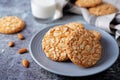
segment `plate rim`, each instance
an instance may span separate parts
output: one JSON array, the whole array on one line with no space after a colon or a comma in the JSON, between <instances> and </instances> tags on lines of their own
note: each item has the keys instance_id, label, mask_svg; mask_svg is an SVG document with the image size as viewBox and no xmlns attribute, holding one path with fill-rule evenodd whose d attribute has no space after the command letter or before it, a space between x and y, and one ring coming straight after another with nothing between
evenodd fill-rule
<instances>
[{"instance_id":1,"label":"plate rim","mask_svg":"<svg viewBox=\"0 0 120 80\"><path fill-rule=\"evenodd\" d=\"M119 56L120 52L119 54L119 47L116 40L108 33L105 31L99 28L89 24L83 24L91 27L92 27L92 26L101 31L109 35L114 41L117 48L117 53L118 51L117 56L111 64L110 66L109 64L109 66L105 68L100 71L98 71L95 73L85 75L79 76L81 75L72 75L61 73L58 72L51 69L47 68L43 65L40 63L38 63L40 62L36 60L38 59L35 59L34 55L33 55L31 47L33 39L42 31L46 29L46 28L50 28L49 29L53 27L59 25L57 24L55 25L48 25L44 28L40 30L34 35L30 41L29 48L30 54L33 60L40 66L42 66L40 67L52 73L59 75L73 77L81 77L94 75L102 72L106 70L112 66L117 60Z\"/></svg>"}]
</instances>

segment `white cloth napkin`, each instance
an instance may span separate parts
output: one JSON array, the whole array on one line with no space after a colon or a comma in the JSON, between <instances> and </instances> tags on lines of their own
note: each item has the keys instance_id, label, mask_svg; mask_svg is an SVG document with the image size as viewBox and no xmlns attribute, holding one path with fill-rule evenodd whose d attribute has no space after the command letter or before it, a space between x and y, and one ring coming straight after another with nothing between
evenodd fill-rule
<instances>
[{"instance_id":1,"label":"white cloth napkin","mask_svg":"<svg viewBox=\"0 0 120 80\"><path fill-rule=\"evenodd\" d=\"M103 16L95 16L89 13L87 9L85 8L75 6L72 2L76 0L56 0L57 4L57 7L56 12L54 16L54 19L58 19L62 17L63 17L63 13L63 9L65 9L64 11L68 11L74 13L82 15L86 22L88 22L90 24L95 25L95 26L100 28L110 33L114 34L119 46L120 46L120 0L102 0L105 2L110 3L116 7L119 11L116 13L111 14ZM67 8L64 8L65 7Z\"/></svg>"}]
</instances>

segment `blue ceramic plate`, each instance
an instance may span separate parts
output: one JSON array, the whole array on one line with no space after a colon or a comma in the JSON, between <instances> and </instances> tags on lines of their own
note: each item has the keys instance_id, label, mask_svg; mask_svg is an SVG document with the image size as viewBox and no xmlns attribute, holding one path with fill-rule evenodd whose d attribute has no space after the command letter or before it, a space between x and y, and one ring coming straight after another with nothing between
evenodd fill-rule
<instances>
[{"instance_id":1,"label":"blue ceramic plate","mask_svg":"<svg viewBox=\"0 0 120 80\"><path fill-rule=\"evenodd\" d=\"M52 27L50 26L42 30L35 35L32 40L30 46L31 55L35 62L43 68L53 73L66 76L73 76L75 77L80 76L78 77L82 76L86 76L95 74L103 71L107 69L114 64L114 63L117 59L119 54L119 48L116 42L113 37L106 32L98 28L85 24L86 28L87 29L91 30L95 30L101 33L102 35L101 46L102 44L103 49L102 53L102 57L100 61L94 66L90 68L84 68L76 66L76 65L69 61L67 62L55 62L47 58L44 53L42 49L41 44L44 34Z\"/></svg>"}]
</instances>

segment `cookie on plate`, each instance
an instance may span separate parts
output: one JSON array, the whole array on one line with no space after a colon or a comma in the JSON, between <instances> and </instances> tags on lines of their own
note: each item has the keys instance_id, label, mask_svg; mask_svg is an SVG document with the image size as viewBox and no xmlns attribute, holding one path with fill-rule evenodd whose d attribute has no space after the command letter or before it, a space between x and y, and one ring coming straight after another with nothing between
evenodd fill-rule
<instances>
[{"instance_id":1,"label":"cookie on plate","mask_svg":"<svg viewBox=\"0 0 120 80\"><path fill-rule=\"evenodd\" d=\"M57 26L50 29L44 36L42 42L42 47L44 52L47 57L54 61L65 61L69 59L66 53L66 49L65 42L66 44L66 39L71 32L72 31L69 27L65 26L61 25L63 26Z\"/></svg>"},{"instance_id":2,"label":"cookie on plate","mask_svg":"<svg viewBox=\"0 0 120 80\"><path fill-rule=\"evenodd\" d=\"M76 22L72 22L64 25L67 26L73 30L80 29L84 29L84 25L80 23Z\"/></svg>"},{"instance_id":3,"label":"cookie on plate","mask_svg":"<svg viewBox=\"0 0 120 80\"><path fill-rule=\"evenodd\" d=\"M2 18L0 18L0 33L9 34L17 33L18 32L22 30L23 30L24 26L25 28L25 23L24 22L21 18L14 16L6 16Z\"/></svg>"},{"instance_id":4,"label":"cookie on plate","mask_svg":"<svg viewBox=\"0 0 120 80\"><path fill-rule=\"evenodd\" d=\"M94 15L97 16L101 16L111 14L117 12L117 8L112 5L112 4L107 3L103 3L99 5L91 8L89 8L89 12Z\"/></svg>"},{"instance_id":5,"label":"cookie on plate","mask_svg":"<svg viewBox=\"0 0 120 80\"><path fill-rule=\"evenodd\" d=\"M102 37L100 33L94 30L88 30L93 34L94 34L96 40L101 40Z\"/></svg>"},{"instance_id":6,"label":"cookie on plate","mask_svg":"<svg viewBox=\"0 0 120 80\"><path fill-rule=\"evenodd\" d=\"M76 0L75 5L78 6L86 8L93 7L102 3L102 0Z\"/></svg>"},{"instance_id":7,"label":"cookie on plate","mask_svg":"<svg viewBox=\"0 0 120 80\"><path fill-rule=\"evenodd\" d=\"M67 37L66 51L69 58L73 63L79 66L85 67L89 67L93 66L100 60L101 56L102 48L99 40L96 40L94 35L89 32L90 31L83 29L79 29L81 30L74 31L70 34L68 38Z\"/></svg>"}]
</instances>

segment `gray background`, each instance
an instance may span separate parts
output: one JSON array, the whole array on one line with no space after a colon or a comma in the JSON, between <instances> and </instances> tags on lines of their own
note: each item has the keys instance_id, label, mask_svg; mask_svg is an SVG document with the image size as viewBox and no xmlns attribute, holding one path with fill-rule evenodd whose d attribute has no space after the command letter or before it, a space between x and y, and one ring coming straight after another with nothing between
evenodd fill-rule
<instances>
[{"instance_id":1,"label":"gray background","mask_svg":"<svg viewBox=\"0 0 120 80\"><path fill-rule=\"evenodd\" d=\"M64 16L62 19L45 24L41 22L36 20L32 15L31 13L30 0L0 0L0 17L2 17L8 15L12 15L20 17L24 20L26 24L26 28L21 32L19 33L23 33L26 39L24 40L18 40L17 38L17 34L10 35L0 34L0 80L74 80L95 80L120 80L120 58L118 59L114 65L105 71L101 73L92 76L82 77L67 77L54 74L47 71L43 69L38 65L34 62L29 53L21 54L21 55L17 53L18 49L22 48L23 47L29 48L30 41L33 36L42 29L46 27L48 25L58 24L62 24L73 21L80 21L84 23L84 21L82 17L78 15L72 14L64 14ZM21 65L21 61L24 59L28 59L30 62L30 66L29 68L25 68ZM10 48L7 45L7 43L10 41L14 41L16 45L14 46L16 47Z\"/></svg>"}]
</instances>

